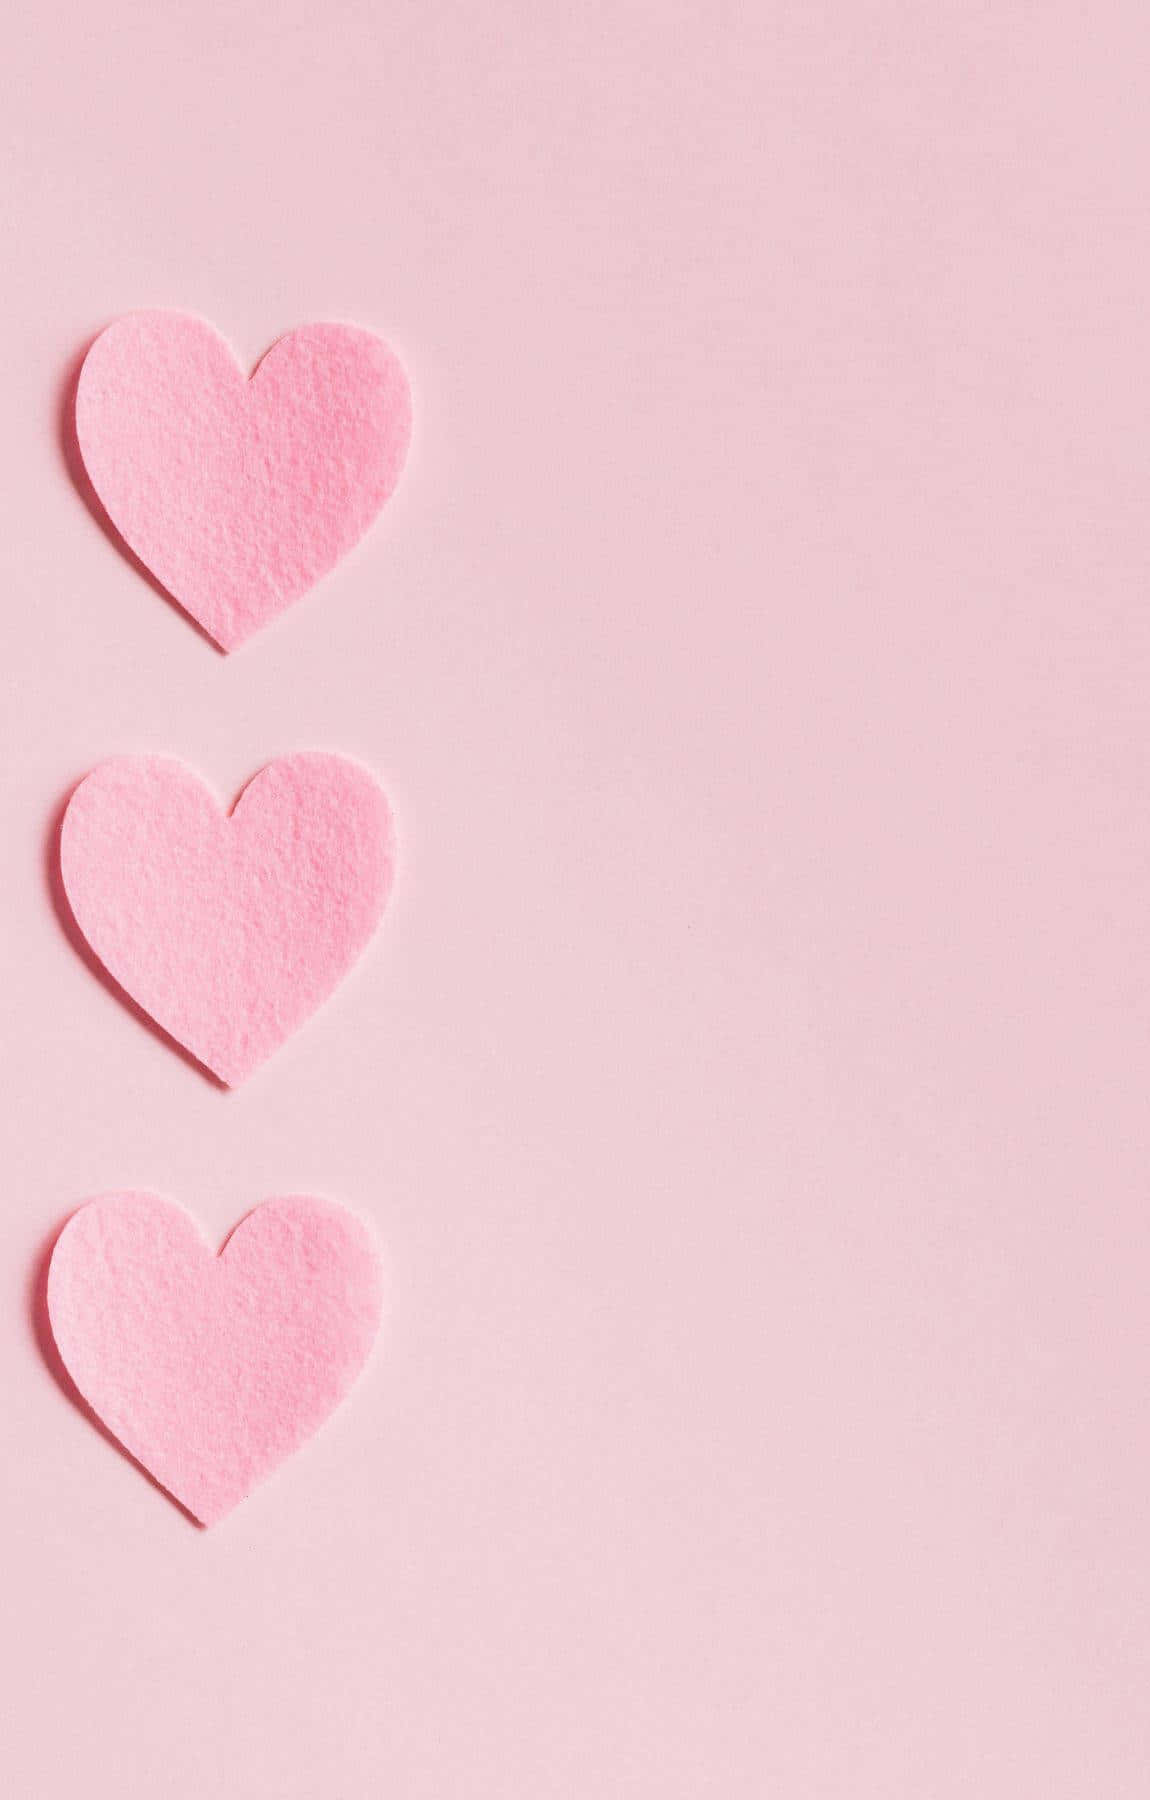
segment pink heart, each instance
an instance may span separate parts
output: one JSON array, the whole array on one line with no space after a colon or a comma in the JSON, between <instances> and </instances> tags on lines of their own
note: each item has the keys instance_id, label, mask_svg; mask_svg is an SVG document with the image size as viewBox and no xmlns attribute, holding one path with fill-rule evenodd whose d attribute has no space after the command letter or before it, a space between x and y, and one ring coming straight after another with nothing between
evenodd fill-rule
<instances>
[{"instance_id":1,"label":"pink heart","mask_svg":"<svg viewBox=\"0 0 1150 1800\"><path fill-rule=\"evenodd\" d=\"M375 1339L383 1303L379 1259L366 1227L340 1207L308 1197L273 1198L246 1215L215 1257L183 1210L152 1195L126 1192L89 1201L66 1225L51 1255L47 1288L48 1313L56 1346L78 1391L119 1442L188 1511L206 1526L216 1522L313 1433L351 1387Z\"/></svg>"},{"instance_id":2,"label":"pink heart","mask_svg":"<svg viewBox=\"0 0 1150 1800\"><path fill-rule=\"evenodd\" d=\"M226 650L232 650L310 588L359 540L392 492L405 462L411 431L411 395L402 366L384 343L364 330L337 324L312 324L286 334L273 345L248 381L222 338L203 320L176 313L149 311L126 315L104 330L86 354L77 388L75 415L78 446L96 494L124 540L171 595Z\"/></svg>"},{"instance_id":3,"label":"pink heart","mask_svg":"<svg viewBox=\"0 0 1150 1800\"><path fill-rule=\"evenodd\" d=\"M328 753L300 753L271 762L245 787L230 816L224 814L198 776L180 763L155 756L121 758L102 764L80 783L68 804L61 829L60 860L64 888L79 930L112 977L161 1028L229 1086L237 1085L311 1015L358 958L381 918L393 877L394 851L390 809L372 777L353 761Z\"/></svg>"}]
</instances>

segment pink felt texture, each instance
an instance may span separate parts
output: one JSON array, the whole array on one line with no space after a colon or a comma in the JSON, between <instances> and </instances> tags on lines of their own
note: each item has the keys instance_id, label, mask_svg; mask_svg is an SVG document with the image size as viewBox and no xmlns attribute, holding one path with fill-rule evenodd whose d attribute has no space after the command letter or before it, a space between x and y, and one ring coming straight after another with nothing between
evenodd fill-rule
<instances>
[{"instance_id":1,"label":"pink felt texture","mask_svg":"<svg viewBox=\"0 0 1150 1800\"><path fill-rule=\"evenodd\" d=\"M114 980L164 1031L229 1086L237 1085L306 1020L355 962L380 921L393 878L394 846L390 807L372 776L356 763L330 753L310 752L279 758L253 777L228 817L195 773L177 761L154 756L115 759L99 766L80 783L67 806L60 837L60 868L65 891L79 930Z\"/></svg>"},{"instance_id":2,"label":"pink felt texture","mask_svg":"<svg viewBox=\"0 0 1150 1800\"><path fill-rule=\"evenodd\" d=\"M340 324L310 324L279 338L247 380L224 340L204 321L178 313L147 311L127 315L106 328L88 350L77 385L75 422L79 449L96 493L121 536L166 589L224 650L232 650L310 588L361 538L394 489L407 455L412 405L405 373L391 349L367 331Z\"/></svg>"},{"instance_id":3,"label":"pink felt texture","mask_svg":"<svg viewBox=\"0 0 1150 1800\"><path fill-rule=\"evenodd\" d=\"M183 1210L150 1194L123 1193L92 1200L70 1219L54 1247L48 1272L48 1310L56 1347L79 1392L119 1442L189 1512L206 1526L217 1522L316 1430L351 1387L375 1339L381 1316L383 1277L374 1243L364 1225L339 1206L306 1196L270 1199L243 1218L216 1257Z\"/></svg>"}]
</instances>

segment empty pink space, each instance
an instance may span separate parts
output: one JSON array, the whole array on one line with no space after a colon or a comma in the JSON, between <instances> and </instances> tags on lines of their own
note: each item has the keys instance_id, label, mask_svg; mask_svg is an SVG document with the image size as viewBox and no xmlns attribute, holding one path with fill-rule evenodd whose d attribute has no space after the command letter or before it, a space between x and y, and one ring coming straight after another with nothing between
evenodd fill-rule
<instances>
[{"instance_id":1,"label":"empty pink space","mask_svg":"<svg viewBox=\"0 0 1150 1800\"><path fill-rule=\"evenodd\" d=\"M0 20L5 277L0 354L0 840L3 844L0 1102L0 1544L4 1557L0 1793L41 1800L1137 1800L1150 1791L1150 1468L1146 1451L1150 1269L1150 553L1145 370L1150 367L1145 6L955 0L419 4L116 0L94 9L46 3ZM399 824L399 871L378 937L340 988L234 1092L198 1078L74 952L51 905L51 857L65 797L109 759L164 757L196 772L222 817L256 771L317 745L378 774ZM77 487L60 430L79 355L112 320L157 309L211 322L244 382L274 342L307 322L341 321L387 344L411 381L413 438L401 479L354 549L235 654L217 655L103 532ZM82 1195L163 1194L191 1211L208 1257L263 1195L338 1196L384 1248L389 1290L383 1339L324 1426L214 1527L200 1532L78 1410L40 1350L36 1271Z\"/></svg>"}]
</instances>

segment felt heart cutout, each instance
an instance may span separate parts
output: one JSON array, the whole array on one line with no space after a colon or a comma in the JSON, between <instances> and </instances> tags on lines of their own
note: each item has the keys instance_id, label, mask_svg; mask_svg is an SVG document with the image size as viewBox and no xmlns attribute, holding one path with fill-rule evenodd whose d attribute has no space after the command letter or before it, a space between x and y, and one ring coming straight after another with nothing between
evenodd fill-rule
<instances>
[{"instance_id":1,"label":"felt heart cutout","mask_svg":"<svg viewBox=\"0 0 1150 1800\"><path fill-rule=\"evenodd\" d=\"M393 491L405 461L411 430L411 394L401 363L379 338L351 326L324 323L305 326L278 339L247 380L225 341L203 320L177 313L146 311L123 316L105 329L87 351L77 386L75 410L77 445L96 494L123 539L163 586L224 650L232 650L310 588L360 539Z\"/></svg>"},{"instance_id":2,"label":"felt heart cutout","mask_svg":"<svg viewBox=\"0 0 1150 1800\"><path fill-rule=\"evenodd\" d=\"M60 862L63 885L79 930L116 983L168 1034L229 1086L236 1086L312 1014L358 958L380 920L393 878L394 850L390 809L372 777L359 765L331 753L299 753L268 764L244 789L228 817L197 775L175 760L152 756L118 758L100 765L79 784L68 804L61 827Z\"/></svg>"},{"instance_id":3,"label":"felt heart cutout","mask_svg":"<svg viewBox=\"0 0 1150 1800\"><path fill-rule=\"evenodd\" d=\"M93 1199L71 1218L53 1248L48 1271L47 1304L53 1337L69 1376L92 1410L124 1448L193 1516L207 1526L219 1520L315 1431L351 1387L375 1339L383 1306L380 1261L367 1228L342 1208L308 1196L270 1199L242 1219L216 1257L183 1210L150 1194L124 1193Z\"/></svg>"}]
</instances>

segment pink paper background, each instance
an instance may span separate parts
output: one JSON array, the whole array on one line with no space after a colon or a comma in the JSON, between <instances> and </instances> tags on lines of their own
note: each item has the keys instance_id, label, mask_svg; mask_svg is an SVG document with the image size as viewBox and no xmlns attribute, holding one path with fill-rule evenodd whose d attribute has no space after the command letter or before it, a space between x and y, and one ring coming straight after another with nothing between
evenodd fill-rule
<instances>
[{"instance_id":1,"label":"pink paper background","mask_svg":"<svg viewBox=\"0 0 1150 1800\"><path fill-rule=\"evenodd\" d=\"M110 3L11 9L0 32L5 270L0 531L4 862L0 1367L3 1371L3 1791L25 1800L971 1800L1140 1800L1150 1785L1150 1354L1150 528L1147 15L1138 4L1021 3L380 5ZM102 756L140 750L184 757L229 795L272 754L339 748L376 768L398 809L401 878L378 946L323 1014L234 1096L203 1082L107 994L63 937L45 871L49 825L71 783ZM252 363L280 330L343 317L388 335L412 371L414 455L381 526L316 596L228 661L214 653L102 536L67 475L61 398L82 346L114 314L156 304L203 312ZM283 1190L327 1192L373 1219L387 1247L392 1307L382 1346L346 1411L218 1531L200 1534L77 1414L39 1354L30 1307L33 1269L62 1218L85 1194L154 1187L194 1210L217 1239L254 1201Z\"/></svg>"}]
</instances>

